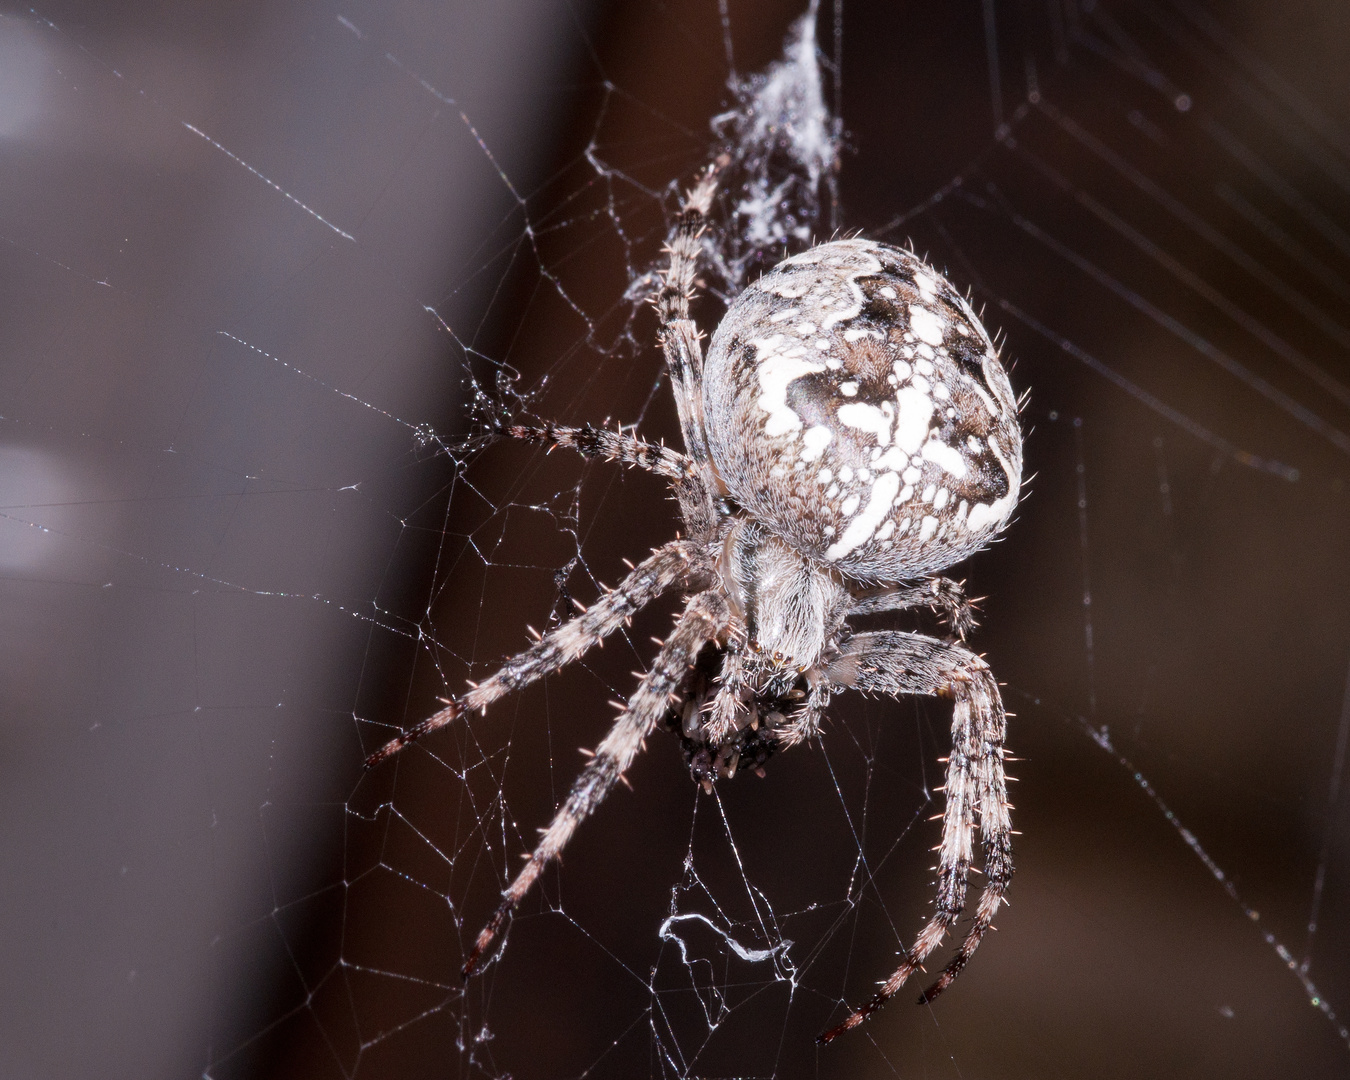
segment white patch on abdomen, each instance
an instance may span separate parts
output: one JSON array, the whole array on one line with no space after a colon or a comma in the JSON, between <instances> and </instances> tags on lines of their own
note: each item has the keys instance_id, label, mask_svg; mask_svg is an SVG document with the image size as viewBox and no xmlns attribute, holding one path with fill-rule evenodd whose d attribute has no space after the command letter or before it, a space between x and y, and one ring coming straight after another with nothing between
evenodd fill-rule
<instances>
[{"instance_id":1,"label":"white patch on abdomen","mask_svg":"<svg viewBox=\"0 0 1350 1080\"><path fill-rule=\"evenodd\" d=\"M917 452L926 438L935 407L931 397L923 391L908 385L897 392L899 414L894 434L895 444L910 454Z\"/></svg>"},{"instance_id":2,"label":"white patch on abdomen","mask_svg":"<svg viewBox=\"0 0 1350 1080\"><path fill-rule=\"evenodd\" d=\"M871 538L883 520L888 516L892 502L900 488L900 478L895 472L887 472L875 479L868 504L850 523L842 536L825 551L825 558L830 561L836 561L848 554Z\"/></svg>"},{"instance_id":3,"label":"white patch on abdomen","mask_svg":"<svg viewBox=\"0 0 1350 1080\"><path fill-rule=\"evenodd\" d=\"M825 364L808 361L803 358L804 348L799 345L791 347L789 352L776 351L784 341L779 335L753 342L760 353L768 353L759 360L757 371L761 394L757 401L758 407L768 414L764 430L767 436L777 436L801 429L802 420L786 403L787 386L801 376L822 372L825 368Z\"/></svg>"},{"instance_id":4,"label":"white patch on abdomen","mask_svg":"<svg viewBox=\"0 0 1350 1080\"><path fill-rule=\"evenodd\" d=\"M979 503L971 507L966 523L972 531L980 531L991 525L1001 526L1014 509L1018 498L1021 477L1015 476L1011 466L996 440L991 436L987 441L990 449L999 462L1008 480L1008 493L1003 497L989 504Z\"/></svg>"},{"instance_id":5,"label":"white patch on abdomen","mask_svg":"<svg viewBox=\"0 0 1350 1080\"><path fill-rule=\"evenodd\" d=\"M988 440L988 445L991 451L999 462L1008 480L1010 492L1015 496L1020 486L1020 475L1015 474L1011 465L998 442L991 436Z\"/></svg>"},{"instance_id":6,"label":"white patch on abdomen","mask_svg":"<svg viewBox=\"0 0 1350 1080\"><path fill-rule=\"evenodd\" d=\"M876 437L879 446L887 446L891 438L891 416L876 406L861 402L849 402L839 407L835 414L842 424L855 429L871 433Z\"/></svg>"},{"instance_id":7,"label":"white patch on abdomen","mask_svg":"<svg viewBox=\"0 0 1350 1080\"><path fill-rule=\"evenodd\" d=\"M814 461L819 459L823 454L826 447L832 439L833 435L829 428L822 425L815 425L804 432L802 436L804 447L798 457L803 461Z\"/></svg>"},{"instance_id":8,"label":"white patch on abdomen","mask_svg":"<svg viewBox=\"0 0 1350 1080\"><path fill-rule=\"evenodd\" d=\"M945 326L938 316L928 309L915 305L909 305L908 309L910 317L910 329L918 339L932 346L941 345L944 339Z\"/></svg>"},{"instance_id":9,"label":"white patch on abdomen","mask_svg":"<svg viewBox=\"0 0 1350 1080\"><path fill-rule=\"evenodd\" d=\"M923 446L922 455L924 459L937 464L949 473L958 478L964 478L968 471L964 457L959 451L937 439L931 439Z\"/></svg>"},{"instance_id":10,"label":"white patch on abdomen","mask_svg":"<svg viewBox=\"0 0 1350 1080\"><path fill-rule=\"evenodd\" d=\"M968 528L976 532L982 531L991 524L998 525L1003 523L1015 505L1017 494L1015 490L990 504L978 503L971 507L966 523Z\"/></svg>"}]
</instances>

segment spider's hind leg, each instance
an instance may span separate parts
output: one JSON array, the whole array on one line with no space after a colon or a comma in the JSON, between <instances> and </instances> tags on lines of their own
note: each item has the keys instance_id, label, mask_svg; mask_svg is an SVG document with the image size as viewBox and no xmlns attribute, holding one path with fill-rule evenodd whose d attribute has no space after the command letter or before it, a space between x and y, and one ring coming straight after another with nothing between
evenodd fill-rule
<instances>
[{"instance_id":1,"label":"spider's hind leg","mask_svg":"<svg viewBox=\"0 0 1350 1080\"><path fill-rule=\"evenodd\" d=\"M991 925L1012 875L1011 830L1003 762L1006 716L995 678L986 663L963 647L913 633L878 632L854 636L845 653L828 668L830 680L866 692L891 696L921 694L953 698L952 744L946 770L945 805L939 860L936 910L900 964L872 999L818 1039L826 1043L859 1024L894 996L955 923L964 909L976 813L980 817L985 885L970 928L958 952L920 1000L931 1001L958 975Z\"/></svg>"}]
</instances>

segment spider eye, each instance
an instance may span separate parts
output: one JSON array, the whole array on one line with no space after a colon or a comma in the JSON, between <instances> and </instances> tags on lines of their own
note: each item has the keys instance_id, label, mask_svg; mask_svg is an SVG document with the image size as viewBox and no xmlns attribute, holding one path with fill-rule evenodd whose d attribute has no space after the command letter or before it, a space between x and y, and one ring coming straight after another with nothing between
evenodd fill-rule
<instances>
[{"instance_id":1,"label":"spider eye","mask_svg":"<svg viewBox=\"0 0 1350 1080\"><path fill-rule=\"evenodd\" d=\"M861 239L826 243L782 262L734 300L711 342L704 373L704 413L711 455L730 492L747 510L798 549L856 579L896 580L937 571L978 550L1006 524L1017 502L1021 476L1021 439L1015 397L989 336L969 305L938 272L908 251Z\"/></svg>"}]
</instances>

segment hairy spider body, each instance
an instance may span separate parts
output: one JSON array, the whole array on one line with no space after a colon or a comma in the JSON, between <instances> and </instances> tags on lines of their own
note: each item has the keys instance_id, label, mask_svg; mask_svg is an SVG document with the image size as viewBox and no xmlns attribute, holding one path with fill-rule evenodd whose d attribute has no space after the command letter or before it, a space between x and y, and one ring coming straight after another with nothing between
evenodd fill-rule
<instances>
[{"instance_id":1,"label":"hairy spider body","mask_svg":"<svg viewBox=\"0 0 1350 1080\"><path fill-rule=\"evenodd\" d=\"M1017 500L1021 471L1021 444L1015 399L993 346L968 304L940 275L907 251L856 238L823 244L781 263L738 296L711 339L704 379L704 411L710 452L719 475L740 506L797 550L855 581L901 581L931 575L981 548L1006 522Z\"/></svg>"},{"instance_id":2,"label":"hairy spider body","mask_svg":"<svg viewBox=\"0 0 1350 1080\"><path fill-rule=\"evenodd\" d=\"M689 309L700 237L715 186L711 172L690 193L669 237L669 266L655 304L686 451L684 455L614 431L546 425L503 428L505 434L640 467L671 480L687 535L654 551L621 584L430 718L389 742L367 760L371 766L440 727L574 661L661 593L677 587L690 595L676 624L471 950L463 970L471 975L521 898L623 775L653 730L665 723L680 735L694 779L710 790L715 778L761 767L772 753L817 735L832 694L850 688L870 695L937 695L953 702L935 911L880 992L820 1039L827 1042L860 1022L897 992L963 912L977 820L986 882L967 937L922 1000L932 1000L958 974L991 924L1013 870L1002 750L1006 723L998 687L986 663L955 641L896 631L854 632L850 616L928 606L942 613L958 639L974 625L970 605L957 584L934 574L986 545L1012 516L1021 483L1021 441L1016 402L991 340L968 305L936 271L909 252L863 239L832 241L785 260L734 299L711 342L706 363Z\"/></svg>"}]
</instances>

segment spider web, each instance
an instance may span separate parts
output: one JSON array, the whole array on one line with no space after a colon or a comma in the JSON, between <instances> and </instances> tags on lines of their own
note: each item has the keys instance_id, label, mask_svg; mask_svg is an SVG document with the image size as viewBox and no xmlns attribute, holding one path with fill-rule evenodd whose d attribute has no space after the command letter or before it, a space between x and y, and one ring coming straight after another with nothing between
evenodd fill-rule
<instances>
[{"instance_id":1,"label":"spider web","mask_svg":"<svg viewBox=\"0 0 1350 1080\"><path fill-rule=\"evenodd\" d=\"M9 1001L0 1065L7 1075L387 1076L1332 1075L1350 1056L1350 907L1344 767L1350 728L1345 479L1350 442L1350 143L1336 58L1349 29L1329 4L1281 15L1174 0L963 5L799 4L565 5L519 1L495 13L352 4L206 17L186 8L139 16L57 3L0 18L0 144L10 165L4 370L5 780ZM982 305L1027 404L1029 494L1005 540L957 571L985 601L975 643L1006 683L1019 835L1011 908L957 984L931 1009L899 998L858 1032L821 1051L813 1036L871 993L925 916L948 712L931 702L837 702L824 738L701 794L662 734L517 913L499 955L467 985L457 975L466 950L593 746L672 622L673 602L654 606L586 660L362 776L362 756L594 596L676 528L674 508L653 478L487 437L502 415L609 424L677 440L646 297L681 186L718 156L725 174L697 319L710 331L729 296L781 253L841 229L914 246Z\"/></svg>"}]
</instances>

